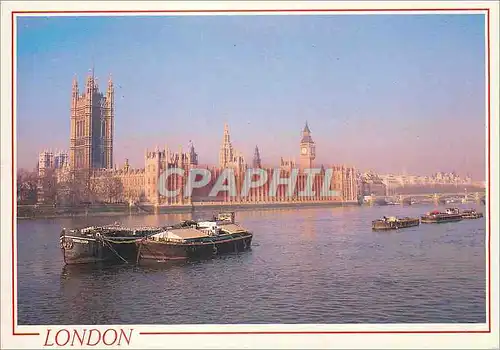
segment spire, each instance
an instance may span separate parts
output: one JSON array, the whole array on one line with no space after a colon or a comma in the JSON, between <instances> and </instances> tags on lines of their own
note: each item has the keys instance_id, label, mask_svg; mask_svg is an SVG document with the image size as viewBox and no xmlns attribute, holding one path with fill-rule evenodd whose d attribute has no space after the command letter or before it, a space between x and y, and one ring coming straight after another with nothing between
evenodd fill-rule
<instances>
[{"instance_id":1,"label":"spire","mask_svg":"<svg viewBox=\"0 0 500 350\"><path fill-rule=\"evenodd\" d=\"M307 120L306 123L302 133L302 136L301 143L313 143L312 137L310 136L311 132L308 125L308 124Z\"/></svg>"},{"instance_id":2,"label":"spire","mask_svg":"<svg viewBox=\"0 0 500 350\"><path fill-rule=\"evenodd\" d=\"M75 74L73 79L72 86L72 90L73 98L76 98L78 95L78 86L77 75Z\"/></svg>"},{"instance_id":3,"label":"spire","mask_svg":"<svg viewBox=\"0 0 500 350\"><path fill-rule=\"evenodd\" d=\"M310 129L309 128L308 123L306 120L305 126L303 132L304 133L311 133Z\"/></svg>"},{"instance_id":4,"label":"spire","mask_svg":"<svg viewBox=\"0 0 500 350\"><path fill-rule=\"evenodd\" d=\"M108 78L108 82L106 94L106 97L111 106L115 105L114 104L114 86L111 73L110 73Z\"/></svg>"},{"instance_id":5,"label":"spire","mask_svg":"<svg viewBox=\"0 0 500 350\"><path fill-rule=\"evenodd\" d=\"M260 168L261 166L261 160L259 150L257 145L256 145L254 153L253 163L253 167L256 168Z\"/></svg>"},{"instance_id":6,"label":"spire","mask_svg":"<svg viewBox=\"0 0 500 350\"><path fill-rule=\"evenodd\" d=\"M260 159L260 154L257 144L255 147L254 153L254 157L256 157Z\"/></svg>"},{"instance_id":7,"label":"spire","mask_svg":"<svg viewBox=\"0 0 500 350\"><path fill-rule=\"evenodd\" d=\"M108 91L112 89L113 88L113 84L112 75L110 72L108 79Z\"/></svg>"},{"instance_id":8,"label":"spire","mask_svg":"<svg viewBox=\"0 0 500 350\"><path fill-rule=\"evenodd\" d=\"M88 90L92 90L94 86L94 71L92 67L91 69L89 69L87 78L86 83L86 89Z\"/></svg>"},{"instance_id":9,"label":"spire","mask_svg":"<svg viewBox=\"0 0 500 350\"><path fill-rule=\"evenodd\" d=\"M198 164L197 155L192 141L190 139L189 144L190 144L189 149L188 157L190 166L191 165L196 165Z\"/></svg>"},{"instance_id":10,"label":"spire","mask_svg":"<svg viewBox=\"0 0 500 350\"><path fill-rule=\"evenodd\" d=\"M229 128L227 123L225 123L224 126L224 143L229 143L230 141L230 137Z\"/></svg>"}]
</instances>

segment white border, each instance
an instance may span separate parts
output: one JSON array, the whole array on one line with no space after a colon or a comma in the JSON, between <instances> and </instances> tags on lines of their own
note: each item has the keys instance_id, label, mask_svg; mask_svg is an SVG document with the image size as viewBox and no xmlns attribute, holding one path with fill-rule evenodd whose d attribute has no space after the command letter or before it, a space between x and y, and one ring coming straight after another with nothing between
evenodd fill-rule
<instances>
[{"instance_id":1,"label":"white border","mask_svg":"<svg viewBox=\"0 0 500 350\"><path fill-rule=\"evenodd\" d=\"M2 211L1 260L2 264L1 285L2 296L1 331L1 347L16 348L43 347L47 328L58 329L64 328L73 329L95 328L106 329L113 326L66 326L16 326L16 332L40 332L41 336L12 336L11 321L11 194L11 97L10 93L11 79L11 50L10 46L11 32L11 11L28 10L114 10L119 6L121 10L182 10L259 9L291 9L372 8L420 8L490 8L491 100L491 122L490 126L491 148L491 191L489 195L491 202L491 246L492 326L492 334L374 334L248 335L139 335L135 333L130 348L199 348L203 347L248 348L385 348L421 346L463 348L498 348L498 284L498 215L498 187L499 113L498 109L499 43L499 5L493 1L475 2L431 1L383 2L370 1L360 2L172 2L55 2L1 2L1 36L2 40L1 81L1 176L2 186L1 195ZM174 326L127 325L122 328L134 328L136 332L145 331L213 331L220 332L241 331L365 331L478 330L485 330L485 324L463 325L399 324L393 325L212 325ZM337 14L371 14L370 10L362 12L340 12ZM239 13L236 15L252 15L279 14L274 13ZM196 13L166 13L163 15L192 15ZM307 11L311 15L325 12ZM391 12L379 11L375 14L386 14ZM216 15L216 13L197 13L206 15ZM457 13L453 11L441 11L448 13ZM226 12L221 15L233 15Z\"/></svg>"}]
</instances>

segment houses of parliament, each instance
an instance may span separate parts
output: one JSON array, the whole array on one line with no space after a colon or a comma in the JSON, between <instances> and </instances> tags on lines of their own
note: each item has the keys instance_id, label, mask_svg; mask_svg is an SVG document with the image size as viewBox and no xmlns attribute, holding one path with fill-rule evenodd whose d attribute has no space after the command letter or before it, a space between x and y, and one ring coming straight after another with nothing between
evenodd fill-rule
<instances>
[{"instance_id":1,"label":"houses of parliament","mask_svg":"<svg viewBox=\"0 0 500 350\"><path fill-rule=\"evenodd\" d=\"M255 147L252 163L247 163L242 153L233 147L228 124L224 125L218 166L202 166L212 174L209 184L202 188L195 189L191 196L186 197L183 193L190 169L201 167L195 148L191 142L185 152L180 146L178 150L172 150L166 145L162 148L146 149L144 155L144 168L132 169L126 159L120 168L116 167L113 156L114 112L114 88L112 78L108 80L106 93L101 92L93 72L87 77L83 91L79 90L77 79L73 80L71 97L70 124L70 142L69 159L57 169L57 181L67 181L79 174L87 174L90 183L93 187L106 186L106 179L111 178L120 183L120 194L111 199L99 198L103 201L142 203L154 205L184 205L199 202L220 202L226 204L318 201L353 202L357 201L357 184L355 168L338 165L315 165L316 147L307 121L298 140L299 158L298 164L293 158L280 158L279 170L284 178L294 167L299 169L296 192L304 188L307 176L301 170L314 167L322 169L320 174L315 177L313 188L316 193L308 197L290 196L285 195L286 189L284 185L278 186L276 197L269 197L269 182L258 188L252 188L246 197L239 195L247 168L260 168L267 172L270 180L276 167L263 168L259 147ZM216 198L207 196L218 177L226 167L234 169L237 191L236 196L229 196L228 192L220 192ZM181 189L176 197L162 197L157 189L161 173L168 168L184 169L184 176L172 175L167 178L167 189ZM320 192L326 168L333 169L330 188L341 195L320 198ZM39 158L46 163L38 165L40 169L49 167L47 153Z\"/></svg>"}]
</instances>

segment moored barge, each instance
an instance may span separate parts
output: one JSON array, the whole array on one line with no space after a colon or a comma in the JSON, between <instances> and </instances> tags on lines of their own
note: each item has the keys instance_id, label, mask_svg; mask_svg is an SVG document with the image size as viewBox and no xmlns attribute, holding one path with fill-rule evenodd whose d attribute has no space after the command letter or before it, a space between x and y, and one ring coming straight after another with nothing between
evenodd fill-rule
<instances>
[{"instance_id":1,"label":"moored barge","mask_svg":"<svg viewBox=\"0 0 500 350\"><path fill-rule=\"evenodd\" d=\"M251 232L237 224L234 220L234 213L221 213L211 220L205 221L186 221L180 224L165 228L163 231L149 236L137 241L136 244L138 248L137 263L150 263L167 262L173 260L192 260L208 258L219 255L228 253L245 251L250 249L253 236Z\"/></svg>"},{"instance_id":2,"label":"moored barge","mask_svg":"<svg viewBox=\"0 0 500 350\"><path fill-rule=\"evenodd\" d=\"M410 227L419 226L420 222L419 218L414 218L406 217L402 218L392 217L385 217L385 216L381 219L372 221L372 230L376 231L389 230L395 230Z\"/></svg>"},{"instance_id":3,"label":"moored barge","mask_svg":"<svg viewBox=\"0 0 500 350\"><path fill-rule=\"evenodd\" d=\"M461 221L463 217L458 208L447 208L445 212L440 212L436 210L431 212L429 212L421 217L421 223L441 223Z\"/></svg>"},{"instance_id":4,"label":"moored barge","mask_svg":"<svg viewBox=\"0 0 500 350\"><path fill-rule=\"evenodd\" d=\"M474 209L468 209L462 211L462 218L465 219L475 219L482 218L484 213L478 212Z\"/></svg>"},{"instance_id":5,"label":"moored barge","mask_svg":"<svg viewBox=\"0 0 500 350\"><path fill-rule=\"evenodd\" d=\"M60 234L59 244L62 252L65 264L80 264L93 263L116 262L134 262L137 254L137 249L135 243L137 240L155 233L161 232L164 228L158 227L126 228L115 222L115 224L104 226L93 226L82 228L68 229L63 229Z\"/></svg>"}]
</instances>

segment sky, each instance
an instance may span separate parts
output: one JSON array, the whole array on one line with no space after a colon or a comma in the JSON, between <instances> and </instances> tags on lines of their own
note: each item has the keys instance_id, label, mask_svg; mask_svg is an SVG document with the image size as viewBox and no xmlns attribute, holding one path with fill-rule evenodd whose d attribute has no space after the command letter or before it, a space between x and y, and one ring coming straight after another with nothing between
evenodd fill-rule
<instances>
[{"instance_id":1,"label":"sky","mask_svg":"<svg viewBox=\"0 0 500 350\"><path fill-rule=\"evenodd\" d=\"M316 144L316 164L345 164L366 171L428 175L438 171L455 171L462 175L469 173L477 180L485 180L486 113L485 100L485 28L483 15L460 14L396 15L329 15L253 15L81 17L22 17L17 19L17 167L34 168L39 152L45 149L69 149L71 82L76 75L81 88L92 66L101 88L105 90L110 73L115 84L115 115L114 162L120 168L127 157L132 167L144 167L144 151L159 146L186 150L191 139L203 164L217 164L224 123L228 123L234 147L251 162L254 149L258 144L263 163L275 166L281 157L299 159L299 145L301 132L307 120Z\"/></svg>"}]
</instances>

